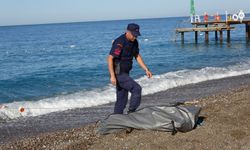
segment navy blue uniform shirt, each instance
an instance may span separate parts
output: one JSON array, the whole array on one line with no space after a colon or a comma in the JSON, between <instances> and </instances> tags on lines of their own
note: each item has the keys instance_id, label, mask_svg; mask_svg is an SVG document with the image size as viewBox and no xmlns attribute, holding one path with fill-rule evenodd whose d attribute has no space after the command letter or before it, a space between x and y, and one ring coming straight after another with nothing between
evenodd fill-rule
<instances>
[{"instance_id":1,"label":"navy blue uniform shirt","mask_svg":"<svg viewBox=\"0 0 250 150\"><path fill-rule=\"evenodd\" d=\"M137 57L139 53L139 49L138 42L135 38L135 40L134 42L130 41L127 39L125 34L124 34L119 37L113 42L112 47L110 51L110 56L111 54L114 58L114 63L119 63L120 65L120 73L129 73L129 72L132 68L133 60L134 56L135 58Z\"/></svg>"}]
</instances>

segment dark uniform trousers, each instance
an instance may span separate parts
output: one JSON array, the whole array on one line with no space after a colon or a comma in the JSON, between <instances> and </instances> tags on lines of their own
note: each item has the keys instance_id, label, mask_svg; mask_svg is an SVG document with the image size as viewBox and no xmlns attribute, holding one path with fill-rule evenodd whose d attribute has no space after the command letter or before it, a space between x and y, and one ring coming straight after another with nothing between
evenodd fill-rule
<instances>
[{"instance_id":1,"label":"dark uniform trousers","mask_svg":"<svg viewBox=\"0 0 250 150\"><path fill-rule=\"evenodd\" d=\"M116 90L117 100L115 104L114 113L117 114L123 114L123 112L125 108L128 101L128 92L132 93L131 94L130 102L128 110L130 111L128 112L133 112L139 107L141 100L141 94L142 90L141 86L130 77L129 78L129 74L125 73L117 75L116 74L117 83Z\"/></svg>"}]
</instances>

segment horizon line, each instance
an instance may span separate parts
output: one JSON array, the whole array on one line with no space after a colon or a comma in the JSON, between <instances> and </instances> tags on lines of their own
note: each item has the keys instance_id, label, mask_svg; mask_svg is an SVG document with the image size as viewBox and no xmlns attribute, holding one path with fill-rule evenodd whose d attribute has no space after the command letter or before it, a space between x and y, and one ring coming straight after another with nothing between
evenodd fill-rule
<instances>
[{"instance_id":1,"label":"horizon line","mask_svg":"<svg viewBox=\"0 0 250 150\"><path fill-rule=\"evenodd\" d=\"M105 22L118 21L135 20L141 20L154 19L158 19L173 18L190 17L190 15L185 15L187 16L176 16L160 17L150 17L140 18L136 18L120 19L110 19L98 20L94 20L80 21L64 22L54 22L42 23L26 24L18 24L14 25L16 24L11 25L13 24L7 25L0 25L0 27L6 27L23 26L30 26L41 25L45 25L62 24L68 24L79 23L83 23L100 22ZM246 12L245 14L250 14L250 12ZM226 15L224 14L219 14L222 15ZM199 15L202 16L204 15Z\"/></svg>"},{"instance_id":2,"label":"horizon line","mask_svg":"<svg viewBox=\"0 0 250 150\"><path fill-rule=\"evenodd\" d=\"M155 17L155 18L150 17L146 18L148 17L142 18L136 18L120 19L114 19L108 20L110 19L104 20L94 20L80 21L64 22L56 22L42 23L26 24L19 24L13 25L15 24L11 25L12 24L8 25L0 25L0 27L4 27L19 26L26 26L41 25L45 25L60 24L65 24L78 23L82 23L97 22L102 22L117 21L135 20L140 20L155 19L173 18L186 17L190 17L188 16L171 16L167 17Z\"/></svg>"}]
</instances>

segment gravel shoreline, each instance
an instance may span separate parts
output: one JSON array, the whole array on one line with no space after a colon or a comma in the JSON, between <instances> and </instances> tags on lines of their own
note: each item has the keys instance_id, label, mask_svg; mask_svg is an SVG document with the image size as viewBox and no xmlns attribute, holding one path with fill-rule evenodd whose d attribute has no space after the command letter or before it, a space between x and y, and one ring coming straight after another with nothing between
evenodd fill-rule
<instances>
[{"instance_id":1,"label":"gravel shoreline","mask_svg":"<svg viewBox=\"0 0 250 150\"><path fill-rule=\"evenodd\" d=\"M203 107L200 116L206 117L203 125L198 127L190 132L184 133L179 132L172 137L171 133L143 130L135 130L131 133L122 132L103 136L96 134L95 130L96 128L95 124L84 126L83 127L42 134L35 137L12 141L12 142L0 145L0 149L103 149L169 149L173 150L188 149L240 149L245 150L250 149L250 125L249 127L250 121L250 84L236 89L199 99L194 99L193 101L198 101L197 105Z\"/></svg>"}]
</instances>

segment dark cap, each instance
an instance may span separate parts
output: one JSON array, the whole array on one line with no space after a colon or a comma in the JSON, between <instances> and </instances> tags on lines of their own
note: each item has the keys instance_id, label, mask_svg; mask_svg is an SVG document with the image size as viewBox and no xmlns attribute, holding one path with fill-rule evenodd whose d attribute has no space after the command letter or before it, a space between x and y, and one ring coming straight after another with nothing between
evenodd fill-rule
<instances>
[{"instance_id":1,"label":"dark cap","mask_svg":"<svg viewBox=\"0 0 250 150\"><path fill-rule=\"evenodd\" d=\"M128 23L127 30L129 31L133 34L132 35L136 37L141 35L139 29L140 29L139 25L134 23L130 23L129 25Z\"/></svg>"}]
</instances>

